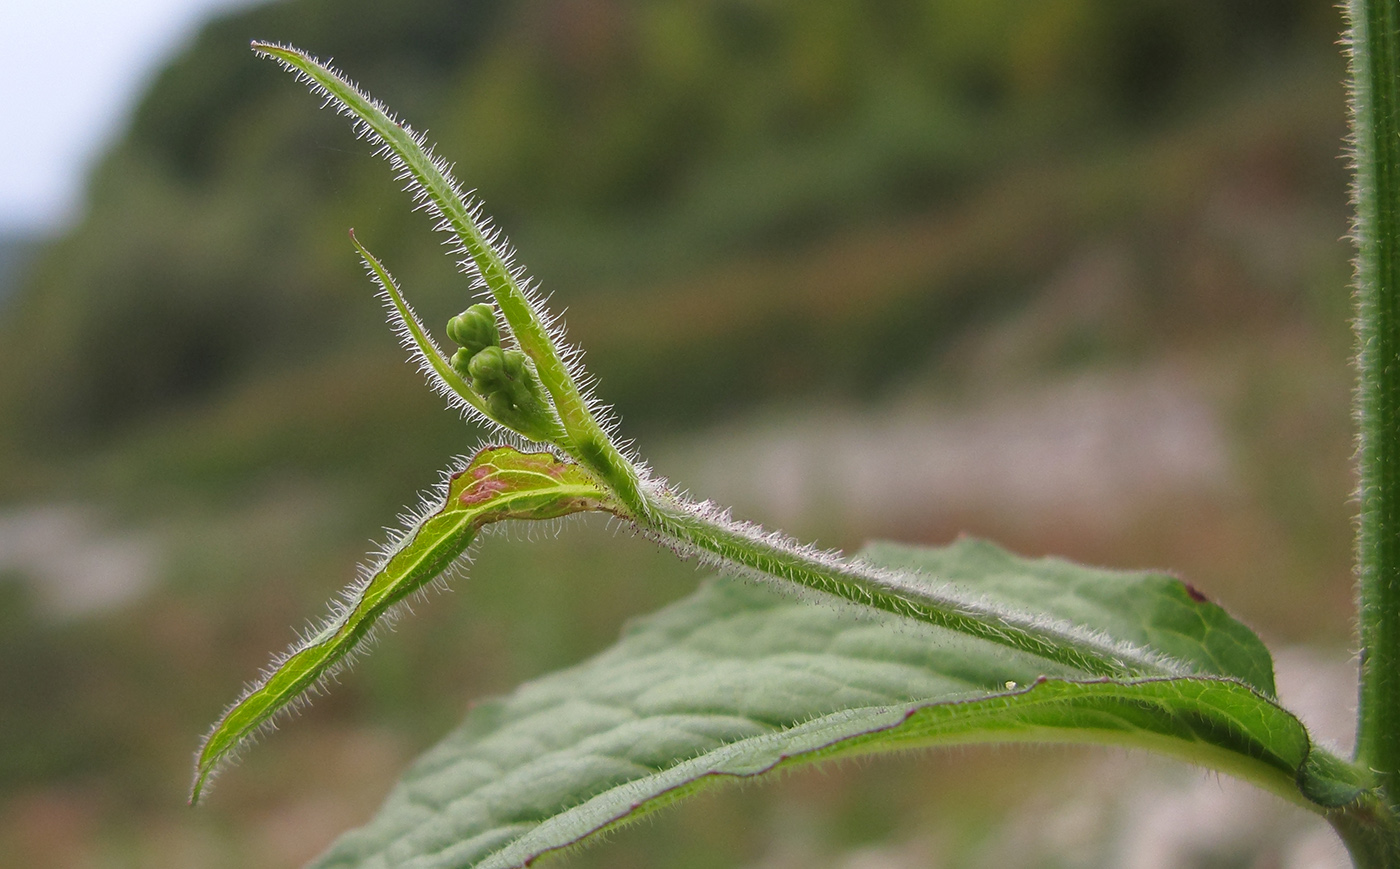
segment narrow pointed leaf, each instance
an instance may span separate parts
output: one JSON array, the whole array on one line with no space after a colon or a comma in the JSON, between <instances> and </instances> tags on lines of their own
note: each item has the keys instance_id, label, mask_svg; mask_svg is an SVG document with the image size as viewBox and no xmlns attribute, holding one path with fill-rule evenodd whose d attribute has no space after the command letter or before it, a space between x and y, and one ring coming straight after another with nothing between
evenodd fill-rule
<instances>
[{"instance_id":1,"label":"narrow pointed leaf","mask_svg":"<svg viewBox=\"0 0 1400 869\"><path fill-rule=\"evenodd\" d=\"M380 288L389 309L391 322L404 345L419 362L420 370L429 375L430 382L436 390L460 400L476 410L482 417L491 418L484 403L453 367L428 334L417 314L404 297L397 283L381 262L362 245L352 230L349 237L373 279Z\"/></svg>"},{"instance_id":2,"label":"narrow pointed leaf","mask_svg":"<svg viewBox=\"0 0 1400 869\"><path fill-rule=\"evenodd\" d=\"M337 605L327 623L278 659L224 714L205 739L197 758L191 802L196 802L216 769L282 711L340 666L368 639L376 624L393 615L396 606L449 569L485 524L508 519L548 519L588 510L611 510L610 500L585 471L548 453L525 454L507 446L482 449L466 466L450 474L442 488L404 534L384 552L363 578L348 589L345 602Z\"/></svg>"},{"instance_id":3,"label":"narrow pointed leaf","mask_svg":"<svg viewBox=\"0 0 1400 869\"><path fill-rule=\"evenodd\" d=\"M531 357L538 369L541 381L554 399L564 425L575 439L590 441L601 436L547 323L528 295L525 283L511 263L511 251L451 173L449 165L433 153L423 136L392 115L383 105L358 88L341 73L297 48L255 41L253 50L293 71L339 111L355 120L357 132L379 146L420 206L438 221L438 227L453 234L466 264L478 273L509 323L520 348Z\"/></svg>"},{"instance_id":4,"label":"narrow pointed leaf","mask_svg":"<svg viewBox=\"0 0 1400 869\"><path fill-rule=\"evenodd\" d=\"M450 867L516 867L630 821L711 784L829 758L924 746L1009 741L1109 743L1154 750L1246 778L1293 801L1319 809L1355 800L1367 784L1353 767L1315 748L1298 720L1271 700L1272 663L1255 636L1181 582L1159 574L1106 572L1054 560L1027 561L975 540L937 550L878 545L865 553L875 563L924 570L1010 605L1035 603L1058 617L1083 617L1089 626L1145 644L1161 643L1207 676L1114 681L989 642L855 605L796 599L729 578L711 581L689 598L634 624L614 648L581 665L526 684L509 696L474 708L462 727L417 762L368 826L344 835L315 865L319 867L446 869Z\"/></svg>"}]
</instances>

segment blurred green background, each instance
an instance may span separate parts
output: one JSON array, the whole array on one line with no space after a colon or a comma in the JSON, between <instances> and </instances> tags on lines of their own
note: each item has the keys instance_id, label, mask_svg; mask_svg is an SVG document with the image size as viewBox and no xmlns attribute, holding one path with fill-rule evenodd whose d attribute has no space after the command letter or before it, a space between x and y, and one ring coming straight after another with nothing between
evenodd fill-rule
<instances>
[{"instance_id":1,"label":"blurred green background","mask_svg":"<svg viewBox=\"0 0 1400 869\"><path fill-rule=\"evenodd\" d=\"M24 250L0 246L0 752L0 864L37 867L296 866L371 813L406 762L452 727L472 701L607 647L625 620L688 593L695 568L600 520L485 540L469 577L422 606L323 698L228 771L202 809L184 807L193 748L227 701L345 583L380 528L481 437L426 390L390 334L345 234L350 226L393 270L430 324L465 306L468 286L372 151L285 74L247 51L253 37L293 43L334 62L439 144L538 277L644 456L680 485L803 538L854 550L873 536L934 544L971 532L1024 552L1179 571L1281 648L1280 681L1335 739L1345 739L1351 690L1349 262L1340 14L1325 0L864 0L403 0L284 0L208 23L194 46L169 62L91 178L84 217L64 236ZM559 863L586 867L1331 866L1340 852L1308 816L1185 770L1116 752L979 748L805 772L759 788L719 790Z\"/></svg>"}]
</instances>

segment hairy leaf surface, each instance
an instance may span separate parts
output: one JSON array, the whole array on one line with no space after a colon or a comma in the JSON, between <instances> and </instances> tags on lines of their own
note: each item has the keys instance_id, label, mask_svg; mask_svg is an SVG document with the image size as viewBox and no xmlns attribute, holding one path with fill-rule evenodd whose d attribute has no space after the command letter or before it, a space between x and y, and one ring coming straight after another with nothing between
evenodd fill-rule
<instances>
[{"instance_id":1,"label":"hairy leaf surface","mask_svg":"<svg viewBox=\"0 0 1400 869\"><path fill-rule=\"evenodd\" d=\"M1188 584L1163 573L1114 571L1086 566L1055 558L1021 559L985 541L964 540L944 549L915 548L885 543L873 543L865 552L867 559L887 567L915 570L987 597L992 602L1061 619L1102 632L1112 639L1146 647L1186 663L1199 673L1238 679L1271 697L1275 692L1272 658L1263 642L1249 629Z\"/></svg>"},{"instance_id":2,"label":"hairy leaf surface","mask_svg":"<svg viewBox=\"0 0 1400 869\"><path fill-rule=\"evenodd\" d=\"M856 605L795 598L733 579L712 580L690 597L632 625L614 648L577 667L544 677L474 709L460 728L414 764L370 825L344 835L316 865L323 867L515 867L579 842L719 781L833 757L924 746L997 741L1096 742L1149 748L1244 777L1300 803L1338 805L1355 798L1359 785L1342 762L1314 748L1299 720L1272 701L1272 660L1256 636L1188 586L1163 574L1107 572L1050 559L1029 561L970 539L935 551L879 544L866 552L868 560L954 582L1005 605L1035 606L1124 640L1160 648L1204 674L1199 677L1121 681L1098 678L1023 652Z\"/></svg>"},{"instance_id":3,"label":"hairy leaf surface","mask_svg":"<svg viewBox=\"0 0 1400 869\"><path fill-rule=\"evenodd\" d=\"M550 519L582 511L610 509L610 500L585 471L548 453L522 453L508 446L482 449L466 466L448 476L440 492L356 584L352 585L325 624L278 659L222 716L206 739L197 757L191 803L196 802L211 775L220 765L283 710L338 667L371 635L372 629L402 601L444 573L469 546L483 525L507 519Z\"/></svg>"}]
</instances>

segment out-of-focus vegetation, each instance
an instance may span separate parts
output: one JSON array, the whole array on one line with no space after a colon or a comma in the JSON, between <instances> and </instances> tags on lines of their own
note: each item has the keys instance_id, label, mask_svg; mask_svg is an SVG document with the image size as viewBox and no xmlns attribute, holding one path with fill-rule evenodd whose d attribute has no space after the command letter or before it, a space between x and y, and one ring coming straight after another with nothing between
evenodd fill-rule
<instances>
[{"instance_id":1,"label":"out-of-focus vegetation","mask_svg":"<svg viewBox=\"0 0 1400 869\"><path fill-rule=\"evenodd\" d=\"M370 812L404 761L452 725L470 700L604 647L623 621L689 589L694 573L647 544L583 523L554 541L486 541L468 581L426 606L303 717L222 782L209 809L182 808L190 750L221 704L345 581L376 524L477 441L402 362L344 233L352 225L401 279L431 324L461 309L467 288L370 152L246 47L253 37L291 42L330 58L438 140L553 296L629 433L645 440L661 471L789 531L851 548L873 534L934 543L966 530L1021 548L1125 566L1174 566L1277 642L1349 643L1348 280L1339 17L1328 2L1041 0L942 2L498 2L289 0L216 21L159 77L93 177L82 223L40 252L0 315L0 864L25 865L291 865ZM1036 801L1007 782L1057 778L1054 753L939 756L800 778L793 786L711 797L576 860L579 865L836 865L861 844L913 841L953 865L996 861L997 822ZM900 492L877 482L880 444L927 452L927 473ZM60 590L77 575L128 583L125 605L89 606ZM939 779L982 775L986 795L953 803ZM858 444L874 466L823 467L836 442ZM795 410L816 439L794 445L774 435ZM1048 394L1061 414L1023 411Z\"/></svg>"}]
</instances>

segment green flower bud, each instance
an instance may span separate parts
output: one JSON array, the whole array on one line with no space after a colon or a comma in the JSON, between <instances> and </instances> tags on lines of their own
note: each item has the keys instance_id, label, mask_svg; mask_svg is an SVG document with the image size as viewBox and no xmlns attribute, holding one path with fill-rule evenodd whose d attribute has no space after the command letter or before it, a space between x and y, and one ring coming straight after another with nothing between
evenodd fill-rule
<instances>
[{"instance_id":1,"label":"green flower bud","mask_svg":"<svg viewBox=\"0 0 1400 869\"><path fill-rule=\"evenodd\" d=\"M488 397L492 394L499 391L504 384L506 377L505 371L506 367L504 354L499 346L488 346L471 356L468 366L468 374L472 380L472 388L484 397ZM459 352L465 352L466 348Z\"/></svg>"},{"instance_id":2,"label":"green flower bud","mask_svg":"<svg viewBox=\"0 0 1400 869\"><path fill-rule=\"evenodd\" d=\"M454 353L450 360L450 366L465 378L470 378L469 365L473 355L470 351L465 348L461 348Z\"/></svg>"},{"instance_id":3,"label":"green flower bud","mask_svg":"<svg viewBox=\"0 0 1400 869\"><path fill-rule=\"evenodd\" d=\"M517 384L524 384L529 376L529 370L526 365L527 357L522 351L512 349L503 352L503 372L506 379Z\"/></svg>"},{"instance_id":4,"label":"green flower bud","mask_svg":"<svg viewBox=\"0 0 1400 869\"><path fill-rule=\"evenodd\" d=\"M493 307L485 303L477 303L448 321L446 332L449 338L455 343L473 355L490 346L499 346L500 339Z\"/></svg>"},{"instance_id":5,"label":"green flower bud","mask_svg":"<svg viewBox=\"0 0 1400 869\"><path fill-rule=\"evenodd\" d=\"M466 367L472 389L483 399L487 413L498 422L529 437L549 442L559 436L559 423L548 398L538 380L526 354L516 349L503 350L499 345L484 348L470 357ZM464 347L453 358L454 367L467 351Z\"/></svg>"}]
</instances>

